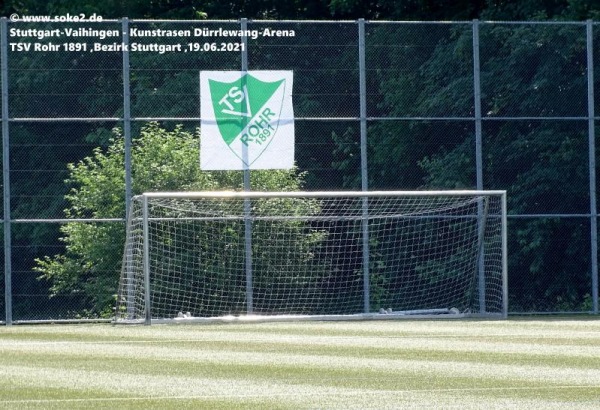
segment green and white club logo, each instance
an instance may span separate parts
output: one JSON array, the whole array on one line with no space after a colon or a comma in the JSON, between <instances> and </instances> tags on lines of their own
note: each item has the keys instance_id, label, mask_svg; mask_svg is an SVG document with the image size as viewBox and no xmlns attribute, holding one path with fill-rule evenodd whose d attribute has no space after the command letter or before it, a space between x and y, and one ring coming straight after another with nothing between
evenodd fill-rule
<instances>
[{"instance_id":1,"label":"green and white club logo","mask_svg":"<svg viewBox=\"0 0 600 410\"><path fill-rule=\"evenodd\" d=\"M288 169L293 166L294 154L294 122L292 100L293 73L289 71L256 71L240 72L218 71L201 71L200 75L201 131L201 168L207 170L278 169Z\"/></svg>"}]
</instances>

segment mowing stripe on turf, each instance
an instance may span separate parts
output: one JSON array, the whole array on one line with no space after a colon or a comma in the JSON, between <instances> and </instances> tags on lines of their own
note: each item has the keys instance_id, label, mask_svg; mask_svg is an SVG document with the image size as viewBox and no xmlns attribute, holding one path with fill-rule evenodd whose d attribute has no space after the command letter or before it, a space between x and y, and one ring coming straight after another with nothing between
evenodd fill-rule
<instances>
[{"instance_id":1,"label":"mowing stripe on turf","mask_svg":"<svg viewBox=\"0 0 600 410\"><path fill-rule=\"evenodd\" d=\"M596 351L600 343L600 321L551 321L512 321L308 323L136 327L90 326L40 326L0 328L0 407L13 408L97 408L121 407L132 408L178 408L187 407L224 408L240 407L267 408L386 408L394 407L495 408L531 408L600 407L600 356Z\"/></svg>"}]
</instances>

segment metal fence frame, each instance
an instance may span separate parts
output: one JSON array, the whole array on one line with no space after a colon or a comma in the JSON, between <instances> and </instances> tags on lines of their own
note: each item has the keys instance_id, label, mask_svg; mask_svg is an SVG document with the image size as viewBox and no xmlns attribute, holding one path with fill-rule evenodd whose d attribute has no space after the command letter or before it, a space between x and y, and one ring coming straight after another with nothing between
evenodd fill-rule
<instances>
[{"instance_id":1,"label":"metal fence frame","mask_svg":"<svg viewBox=\"0 0 600 410\"><path fill-rule=\"evenodd\" d=\"M589 181L589 212L581 214L509 214L508 219L549 217L572 218L589 218L590 223L591 265L591 282L592 314L599 314L598 293L598 254L595 140L595 121L600 119L595 113L594 88L594 62L593 41L594 27L598 24L590 20L583 22L484 22L477 20L462 22L405 22L377 21L376 24L468 24L472 25L473 79L473 94L474 112L472 116L452 117L383 117L369 116L367 105L367 80L365 27L370 23L362 19L355 21L285 21L253 20L252 23L266 23L273 25L284 23L338 24L342 23L355 24L358 35L357 62L359 73L359 84L360 100L359 115L355 117L319 118L295 118L299 120L356 121L360 126L360 138L361 190L368 191L367 125L370 121L385 120L411 121L418 120L439 121L448 120L472 122L475 128L476 190L486 190L483 174L483 123L489 121L520 120L553 120L587 122ZM572 25L586 27L587 67L587 115L568 117L486 117L482 113L480 66L480 27L489 24L511 25L516 24L541 25ZM11 23L4 16L0 21L0 72L2 136L3 184L3 212L5 309L3 324L10 325L14 322L12 312L12 266L11 225L19 223L64 223L76 221L83 222L123 222L127 219L14 219L11 214L10 173L10 123L112 121L122 123L125 142L125 165L126 199L128 204L132 196L131 155L131 122L164 121L199 122L201 117L172 118L168 117L135 117L131 115L131 101L129 52L126 48L122 53L123 95L123 117L104 117L34 118L10 117L9 109L8 27ZM129 44L129 24L134 23L201 23L205 21L131 20L124 18L117 20L103 20L103 22L117 22L121 23L123 43ZM247 48L242 53L242 70L248 69ZM242 19L238 21L241 29L247 28L248 20ZM214 23L224 23L227 21L206 21ZM247 176L244 185L249 187Z\"/></svg>"}]
</instances>

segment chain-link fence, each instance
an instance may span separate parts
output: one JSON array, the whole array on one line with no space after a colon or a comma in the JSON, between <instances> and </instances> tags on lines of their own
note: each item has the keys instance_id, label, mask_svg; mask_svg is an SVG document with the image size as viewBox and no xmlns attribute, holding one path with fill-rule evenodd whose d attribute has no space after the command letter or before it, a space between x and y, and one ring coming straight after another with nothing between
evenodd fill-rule
<instances>
[{"instance_id":1,"label":"chain-link fence","mask_svg":"<svg viewBox=\"0 0 600 410\"><path fill-rule=\"evenodd\" d=\"M76 286L58 288L50 267L40 271L40 261L65 254L65 226L75 222L100 227L123 227L126 205L109 215L64 213L72 205L65 197L71 191L69 166L107 148L116 134L125 140L122 202L136 193L137 180L129 162L143 125L154 120L170 131L179 124L192 132L199 126L199 70L240 70L244 61L250 70L294 70L294 109L296 117L296 163L304 175L306 190L452 189L456 188L507 189L509 201L509 312L598 312L596 174L595 109L600 93L594 93L600 74L594 70L600 48L600 29L594 22L458 23L393 22L215 21L142 21L124 20L87 23L27 23L2 20L0 54L3 155L3 274L0 279L0 308L5 314L5 323L18 321L96 318L108 314L94 309L89 295ZM116 292L118 274L105 266L118 268L121 256L116 243L114 253L103 256L111 262L101 267L79 266L86 274L77 278Z\"/></svg>"}]
</instances>

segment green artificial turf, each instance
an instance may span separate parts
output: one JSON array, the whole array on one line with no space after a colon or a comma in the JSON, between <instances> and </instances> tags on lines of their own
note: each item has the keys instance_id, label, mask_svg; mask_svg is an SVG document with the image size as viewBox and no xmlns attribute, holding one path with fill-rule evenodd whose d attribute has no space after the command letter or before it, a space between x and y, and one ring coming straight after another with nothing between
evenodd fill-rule
<instances>
[{"instance_id":1,"label":"green artificial turf","mask_svg":"<svg viewBox=\"0 0 600 410\"><path fill-rule=\"evenodd\" d=\"M36 409L83 408L89 409L156 408L263 408L267 409L330 408L558 408L600 408L600 320L590 319L536 319L497 321L460 320L267 323L132 326L92 325L44 325L0 327L0 408Z\"/></svg>"}]
</instances>

